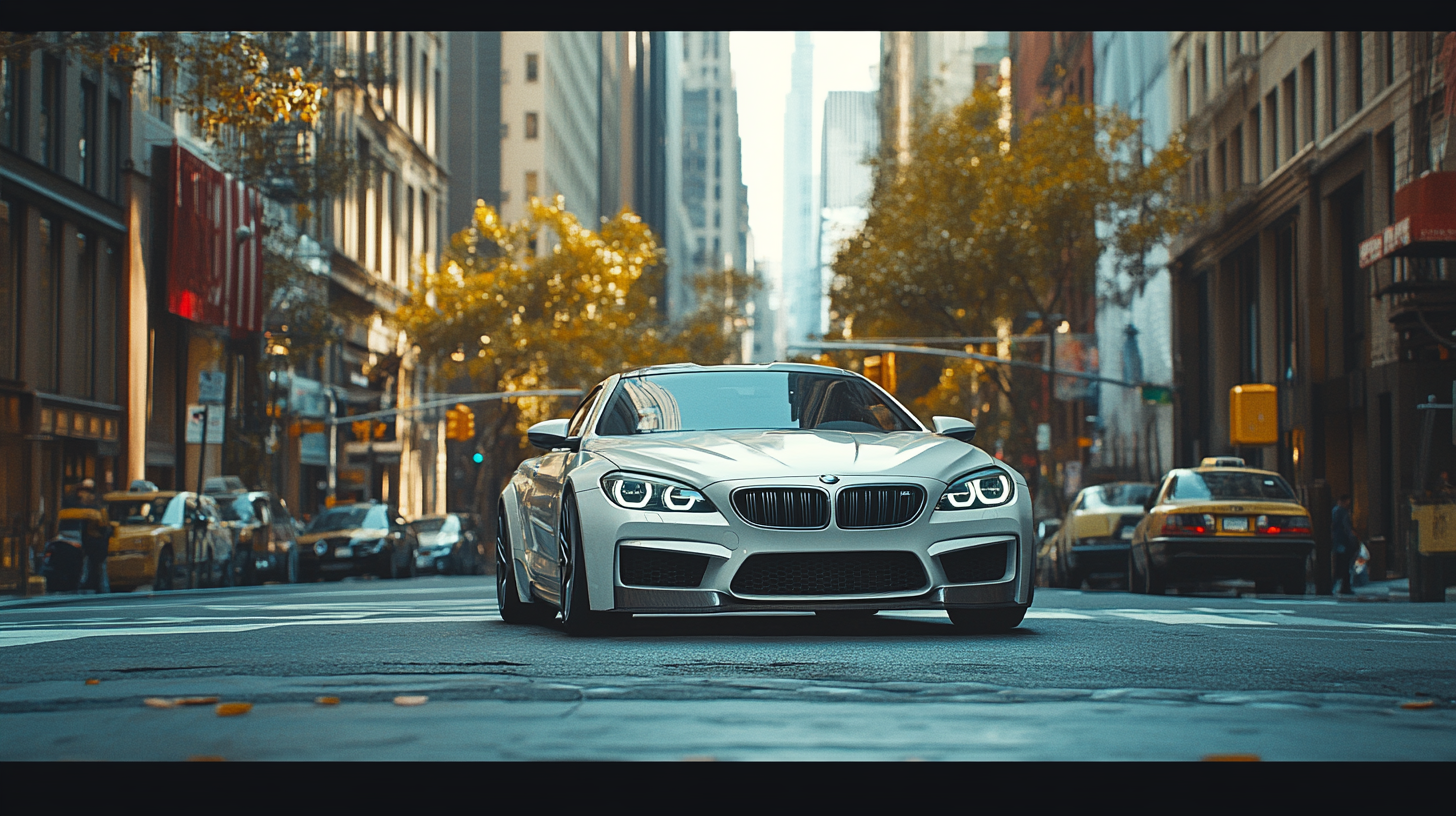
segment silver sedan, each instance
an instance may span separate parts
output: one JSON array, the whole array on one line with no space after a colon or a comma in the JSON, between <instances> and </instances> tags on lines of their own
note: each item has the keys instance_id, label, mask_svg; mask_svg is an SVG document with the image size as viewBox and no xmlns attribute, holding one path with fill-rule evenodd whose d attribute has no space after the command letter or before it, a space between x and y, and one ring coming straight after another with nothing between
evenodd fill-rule
<instances>
[{"instance_id":1,"label":"silver sedan","mask_svg":"<svg viewBox=\"0 0 1456 816\"><path fill-rule=\"evenodd\" d=\"M1033 597L1031 497L1020 474L970 443L976 428L966 420L939 416L929 430L890 395L859 374L821 366L778 363L762 365L658 366L612 376L591 391L571 418L541 422L529 430L530 442L547 452L521 464L502 493L497 516L497 581L501 615L507 623L546 622L559 613L569 634L601 634L634 613L705 613L753 611L809 611L840 618L867 617L881 610L944 609L958 626L972 632L1001 632L1019 626Z\"/></svg>"}]
</instances>

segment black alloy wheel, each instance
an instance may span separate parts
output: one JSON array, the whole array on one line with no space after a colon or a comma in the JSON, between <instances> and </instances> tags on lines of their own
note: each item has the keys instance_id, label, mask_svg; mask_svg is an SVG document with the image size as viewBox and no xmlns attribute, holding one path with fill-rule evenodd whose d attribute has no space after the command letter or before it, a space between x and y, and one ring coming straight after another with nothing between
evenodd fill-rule
<instances>
[{"instance_id":1,"label":"black alloy wheel","mask_svg":"<svg viewBox=\"0 0 1456 816\"><path fill-rule=\"evenodd\" d=\"M1021 624L1029 607L1015 607L1013 608L981 610L977 609L949 609L948 614L952 622L958 629L974 634L995 634L1009 632Z\"/></svg>"},{"instance_id":2,"label":"black alloy wheel","mask_svg":"<svg viewBox=\"0 0 1456 816\"><path fill-rule=\"evenodd\" d=\"M559 549L561 615L563 626L570 636L590 636L609 633L621 620L621 614L591 610L579 514L574 493L568 492L565 497L557 534Z\"/></svg>"},{"instance_id":3,"label":"black alloy wheel","mask_svg":"<svg viewBox=\"0 0 1456 816\"><path fill-rule=\"evenodd\" d=\"M169 546L159 554L152 586L154 591L168 591L174 589L175 566L173 552Z\"/></svg>"},{"instance_id":4,"label":"black alloy wheel","mask_svg":"<svg viewBox=\"0 0 1456 816\"><path fill-rule=\"evenodd\" d=\"M496 584L498 609L503 621L508 624L543 624L553 619L557 613L554 608L543 603L529 603L520 601L512 560L507 554L509 540L504 505L497 511L497 537L495 550L496 568Z\"/></svg>"}]
</instances>

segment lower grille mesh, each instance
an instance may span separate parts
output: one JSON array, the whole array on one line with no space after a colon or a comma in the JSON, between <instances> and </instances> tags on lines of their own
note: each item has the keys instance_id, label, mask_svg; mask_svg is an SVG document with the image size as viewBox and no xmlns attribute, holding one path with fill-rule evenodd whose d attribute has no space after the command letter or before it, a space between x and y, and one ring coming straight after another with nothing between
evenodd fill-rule
<instances>
[{"instance_id":1,"label":"lower grille mesh","mask_svg":"<svg viewBox=\"0 0 1456 816\"><path fill-rule=\"evenodd\" d=\"M1005 576L1007 569L1007 550L1009 542L997 543L950 552L939 556L940 561L950 583L974 583L1000 580Z\"/></svg>"},{"instance_id":2,"label":"lower grille mesh","mask_svg":"<svg viewBox=\"0 0 1456 816\"><path fill-rule=\"evenodd\" d=\"M749 557L735 575L731 585L732 592L741 595L806 596L868 594L917 590L927 585L927 577L919 558L908 552L826 552L808 553L759 554Z\"/></svg>"},{"instance_id":3,"label":"lower grille mesh","mask_svg":"<svg viewBox=\"0 0 1456 816\"><path fill-rule=\"evenodd\" d=\"M667 587L696 587L700 585L710 558L705 555L664 551L653 549L623 546L620 551L621 580L625 585Z\"/></svg>"}]
</instances>

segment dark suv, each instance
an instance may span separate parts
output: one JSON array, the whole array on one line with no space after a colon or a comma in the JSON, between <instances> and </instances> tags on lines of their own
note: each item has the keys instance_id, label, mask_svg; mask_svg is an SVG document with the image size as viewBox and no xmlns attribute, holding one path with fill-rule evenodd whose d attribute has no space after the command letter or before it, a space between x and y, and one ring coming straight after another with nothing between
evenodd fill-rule
<instances>
[{"instance_id":1,"label":"dark suv","mask_svg":"<svg viewBox=\"0 0 1456 816\"><path fill-rule=\"evenodd\" d=\"M416 573L417 535L394 506L376 502L337 505L318 514L298 538L301 572L306 580L316 577L334 581L350 575L374 575L381 578L413 577Z\"/></svg>"}]
</instances>

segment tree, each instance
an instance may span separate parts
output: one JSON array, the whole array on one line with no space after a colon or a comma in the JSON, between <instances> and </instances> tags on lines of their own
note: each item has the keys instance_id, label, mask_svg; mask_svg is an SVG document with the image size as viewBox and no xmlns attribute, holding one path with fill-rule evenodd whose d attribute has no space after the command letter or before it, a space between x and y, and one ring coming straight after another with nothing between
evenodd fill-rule
<instances>
[{"instance_id":1,"label":"tree","mask_svg":"<svg viewBox=\"0 0 1456 816\"><path fill-rule=\"evenodd\" d=\"M1175 198L1176 179L1189 158L1179 137L1154 152L1143 145L1141 123L1119 111L1072 103L1054 108L1024 126L1013 144L995 90L980 86L964 103L944 113L921 117L910 139L910 162L876 161L876 185L865 226L835 257L831 305L838 330L860 336L1005 336L1012 321L1027 314L1065 314L1075 322L1089 323L1095 303L1097 260L1107 254L1129 284L1112 295L1123 299L1158 271L1148 263L1149 252L1197 214ZM1028 439L1026 394L1012 394L1010 373L1004 365L921 362L923 391L909 393L929 412L956 408L973 416L989 405L1007 404L1002 416L980 420L985 425L1000 422L1008 438Z\"/></svg>"},{"instance_id":2,"label":"tree","mask_svg":"<svg viewBox=\"0 0 1456 816\"><path fill-rule=\"evenodd\" d=\"M483 392L588 387L617 371L663 362L724 362L734 357L738 333L732 323L732 297L745 298L751 290L751 277L730 270L698 281L703 308L683 325L671 326L661 320L655 294L667 261L650 228L626 208L595 231L583 227L559 195L551 204L531 198L527 218L514 224L502 221L492 207L479 203L471 227L454 235L437 271L424 269L395 318L435 371L436 387L462 381ZM525 430L533 423L559 415L566 406L559 398L524 398L477 404L477 448L486 459L477 472L475 491L479 513L493 519L495 495L518 462L527 456Z\"/></svg>"}]
</instances>

